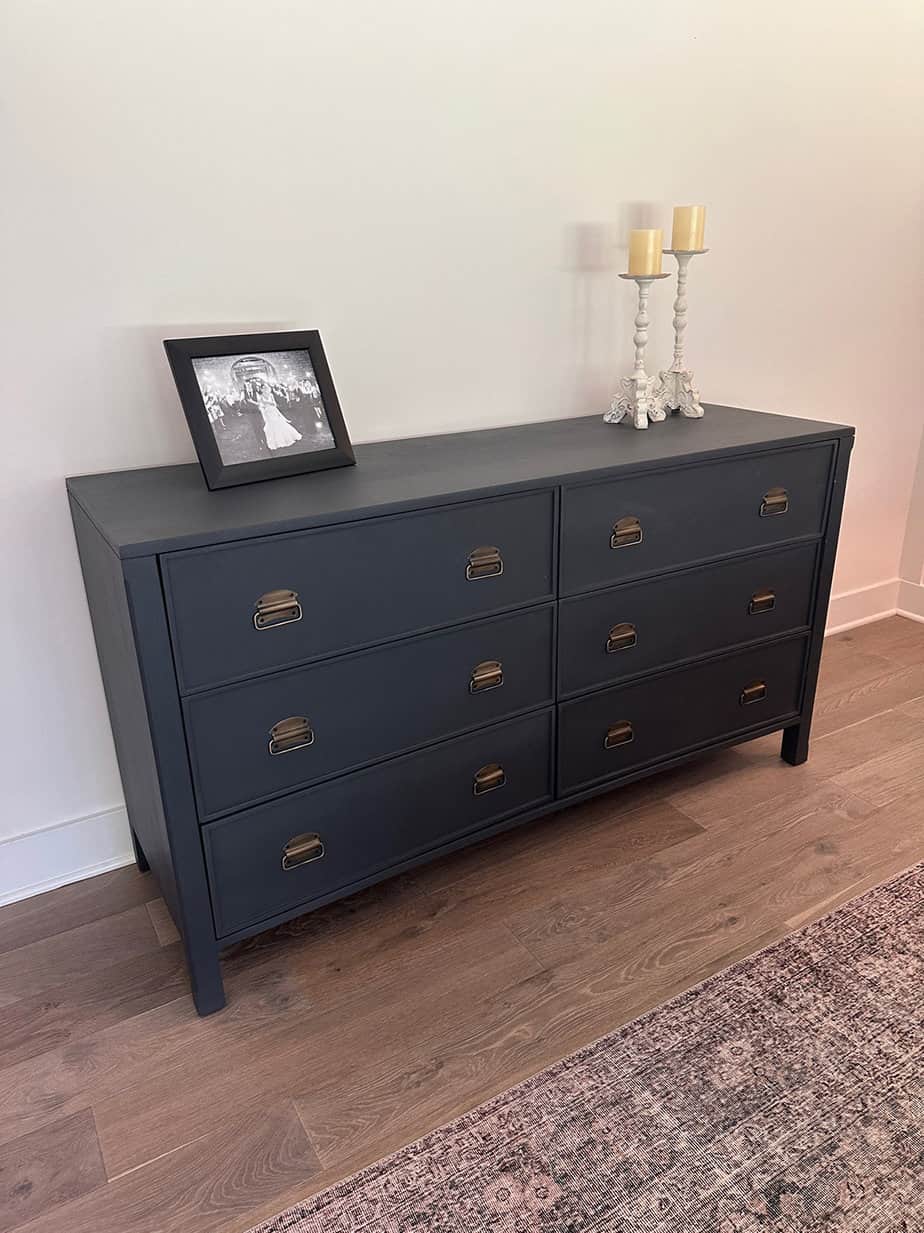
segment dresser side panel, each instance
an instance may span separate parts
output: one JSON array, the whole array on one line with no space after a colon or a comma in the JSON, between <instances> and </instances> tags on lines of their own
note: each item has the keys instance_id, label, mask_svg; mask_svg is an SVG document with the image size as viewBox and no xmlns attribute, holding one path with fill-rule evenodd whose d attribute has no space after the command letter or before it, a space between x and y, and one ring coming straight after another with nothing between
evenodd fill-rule
<instances>
[{"instance_id":1,"label":"dresser side panel","mask_svg":"<svg viewBox=\"0 0 924 1233\"><path fill-rule=\"evenodd\" d=\"M126 596L160 788L166 832L172 860L179 914L178 926L183 937L196 1004L200 1014L207 1014L225 1005L213 918L173 658L158 559L151 557L123 561Z\"/></svg>"},{"instance_id":2,"label":"dresser side panel","mask_svg":"<svg viewBox=\"0 0 924 1233\"><path fill-rule=\"evenodd\" d=\"M812 631L807 654L801 712L798 725L786 729L783 736L782 757L795 766L807 761L811 725L837 550L853 440L853 436L838 439L828 496L827 513L823 543L819 561L812 618Z\"/></svg>"},{"instance_id":3,"label":"dresser side panel","mask_svg":"<svg viewBox=\"0 0 924 1233\"><path fill-rule=\"evenodd\" d=\"M179 924L180 916L177 890L147 712L137 658L121 562L72 497L70 505L103 684L130 824L140 843L174 920Z\"/></svg>"}]
</instances>

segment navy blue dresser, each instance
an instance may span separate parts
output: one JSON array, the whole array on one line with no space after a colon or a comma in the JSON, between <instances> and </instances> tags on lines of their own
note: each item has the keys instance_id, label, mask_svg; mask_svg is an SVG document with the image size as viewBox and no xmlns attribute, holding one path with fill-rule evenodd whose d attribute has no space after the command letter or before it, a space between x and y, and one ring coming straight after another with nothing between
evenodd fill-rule
<instances>
[{"instance_id":1,"label":"navy blue dresser","mask_svg":"<svg viewBox=\"0 0 924 1233\"><path fill-rule=\"evenodd\" d=\"M196 1005L203 1015L222 1007L221 948L421 862L710 749L782 729L782 757L804 762L853 429L711 406L701 422L675 418L644 433L605 425L596 417L360 446L355 467L210 492L192 464L81 477L67 481L73 518L139 866L153 869L184 941Z\"/></svg>"}]
</instances>

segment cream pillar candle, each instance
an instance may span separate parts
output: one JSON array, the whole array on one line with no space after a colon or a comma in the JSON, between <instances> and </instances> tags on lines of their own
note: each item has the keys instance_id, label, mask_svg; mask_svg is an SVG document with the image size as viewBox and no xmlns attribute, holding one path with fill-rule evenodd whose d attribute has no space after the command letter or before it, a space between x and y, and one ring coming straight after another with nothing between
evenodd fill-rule
<instances>
[{"instance_id":1,"label":"cream pillar candle","mask_svg":"<svg viewBox=\"0 0 924 1233\"><path fill-rule=\"evenodd\" d=\"M702 250L704 246L704 232L706 207L701 205L678 206L673 209L672 249L681 251Z\"/></svg>"},{"instance_id":2,"label":"cream pillar candle","mask_svg":"<svg viewBox=\"0 0 924 1233\"><path fill-rule=\"evenodd\" d=\"M661 261L663 238L661 229L646 229L630 231L628 273L635 276L657 275L661 273Z\"/></svg>"}]
</instances>

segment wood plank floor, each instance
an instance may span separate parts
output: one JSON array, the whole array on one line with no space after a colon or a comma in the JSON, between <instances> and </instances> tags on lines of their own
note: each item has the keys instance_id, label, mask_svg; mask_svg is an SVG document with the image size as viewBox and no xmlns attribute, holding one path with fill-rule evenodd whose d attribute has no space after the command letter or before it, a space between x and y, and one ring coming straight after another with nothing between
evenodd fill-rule
<instances>
[{"instance_id":1,"label":"wood plank floor","mask_svg":"<svg viewBox=\"0 0 924 1233\"><path fill-rule=\"evenodd\" d=\"M924 625L895 618L827 640L810 761L798 769L780 762L778 736L723 752L475 847L237 947L225 964L230 1005L224 1013L200 1021L189 999L175 931L151 878L125 869L0 910L0 1233L236 1233L404 1143L924 857Z\"/></svg>"}]
</instances>

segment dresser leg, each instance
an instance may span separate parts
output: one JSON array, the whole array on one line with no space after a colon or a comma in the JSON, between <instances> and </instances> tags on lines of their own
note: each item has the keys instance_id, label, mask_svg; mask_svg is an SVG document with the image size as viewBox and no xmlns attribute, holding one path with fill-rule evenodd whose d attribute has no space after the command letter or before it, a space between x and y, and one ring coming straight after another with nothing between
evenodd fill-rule
<instances>
[{"instance_id":1,"label":"dresser leg","mask_svg":"<svg viewBox=\"0 0 924 1233\"><path fill-rule=\"evenodd\" d=\"M137 868L142 873L149 873L150 867L142 847L134 831L130 829L131 839Z\"/></svg>"},{"instance_id":2,"label":"dresser leg","mask_svg":"<svg viewBox=\"0 0 924 1233\"><path fill-rule=\"evenodd\" d=\"M782 739L781 756L789 765L797 766L807 762L808 755L810 726L808 722L804 721L797 725L784 729Z\"/></svg>"},{"instance_id":3,"label":"dresser leg","mask_svg":"<svg viewBox=\"0 0 924 1233\"><path fill-rule=\"evenodd\" d=\"M198 1014L203 1017L222 1009L226 1002L221 971L219 952L214 944L197 946L186 944L186 955L193 999Z\"/></svg>"}]
</instances>

